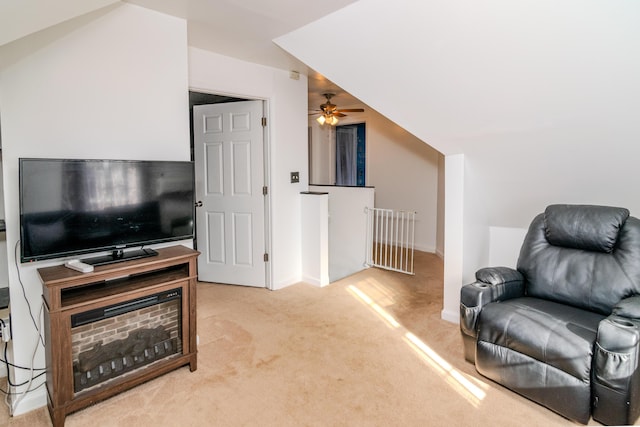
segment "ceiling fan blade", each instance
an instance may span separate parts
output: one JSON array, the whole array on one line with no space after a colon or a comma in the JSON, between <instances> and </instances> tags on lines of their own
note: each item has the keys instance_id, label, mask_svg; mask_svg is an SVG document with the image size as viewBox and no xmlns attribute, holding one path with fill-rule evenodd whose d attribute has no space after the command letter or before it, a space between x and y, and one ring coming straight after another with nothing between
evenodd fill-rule
<instances>
[{"instance_id":1,"label":"ceiling fan blade","mask_svg":"<svg viewBox=\"0 0 640 427\"><path fill-rule=\"evenodd\" d=\"M337 111L342 112L364 112L364 109L360 108L356 109L340 109Z\"/></svg>"},{"instance_id":2,"label":"ceiling fan blade","mask_svg":"<svg viewBox=\"0 0 640 427\"><path fill-rule=\"evenodd\" d=\"M344 114L338 111L335 112L331 114L334 116L337 117L346 117L346 114Z\"/></svg>"}]
</instances>

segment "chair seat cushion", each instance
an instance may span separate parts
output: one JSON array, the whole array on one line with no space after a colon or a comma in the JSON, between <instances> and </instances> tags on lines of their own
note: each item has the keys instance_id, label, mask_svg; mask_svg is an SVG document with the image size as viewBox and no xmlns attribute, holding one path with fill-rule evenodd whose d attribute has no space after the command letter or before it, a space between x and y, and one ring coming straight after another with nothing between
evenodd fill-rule
<instances>
[{"instance_id":1,"label":"chair seat cushion","mask_svg":"<svg viewBox=\"0 0 640 427\"><path fill-rule=\"evenodd\" d=\"M510 300L488 304L480 314L478 334L478 342L484 342L509 349L554 367L588 384L590 380L591 366L594 344L599 323L605 316L573 307L541 299L529 297L522 297Z\"/></svg>"}]
</instances>

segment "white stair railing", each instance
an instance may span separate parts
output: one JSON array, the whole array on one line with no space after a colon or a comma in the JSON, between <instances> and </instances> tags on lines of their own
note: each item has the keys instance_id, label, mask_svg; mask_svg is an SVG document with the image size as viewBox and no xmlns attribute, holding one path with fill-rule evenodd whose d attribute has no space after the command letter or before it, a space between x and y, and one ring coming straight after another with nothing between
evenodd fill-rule
<instances>
[{"instance_id":1,"label":"white stair railing","mask_svg":"<svg viewBox=\"0 0 640 427\"><path fill-rule=\"evenodd\" d=\"M416 212L389 209L373 208L366 208L367 218L367 242L366 265L370 267L377 267L413 275L414 271L415 218Z\"/></svg>"}]
</instances>

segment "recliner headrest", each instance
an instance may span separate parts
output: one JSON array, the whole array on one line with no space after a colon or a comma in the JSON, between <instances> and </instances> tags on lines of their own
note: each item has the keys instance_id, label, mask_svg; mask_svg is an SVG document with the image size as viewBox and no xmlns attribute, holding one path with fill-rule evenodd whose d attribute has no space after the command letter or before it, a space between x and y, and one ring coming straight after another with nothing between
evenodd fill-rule
<instances>
[{"instance_id":1,"label":"recliner headrest","mask_svg":"<svg viewBox=\"0 0 640 427\"><path fill-rule=\"evenodd\" d=\"M545 235L548 242L553 245L557 246L609 253L615 248L619 231L623 226L630 214L628 209L615 207L584 205L551 205L546 208L544 217L545 225Z\"/></svg>"}]
</instances>

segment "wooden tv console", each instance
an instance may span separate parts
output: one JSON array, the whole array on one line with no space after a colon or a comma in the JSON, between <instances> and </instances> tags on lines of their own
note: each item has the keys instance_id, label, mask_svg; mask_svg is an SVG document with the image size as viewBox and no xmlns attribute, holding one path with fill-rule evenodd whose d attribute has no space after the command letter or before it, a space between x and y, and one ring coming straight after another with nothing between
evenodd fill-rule
<instances>
[{"instance_id":1,"label":"wooden tv console","mask_svg":"<svg viewBox=\"0 0 640 427\"><path fill-rule=\"evenodd\" d=\"M95 267L94 272L82 273L69 269L61 265L37 269L43 285L46 361L47 366L46 383L49 413L54 427L63 427L66 415L105 399L182 366L189 365L191 372L197 369L196 319L196 287L197 275L196 260L199 252L180 245L157 250L157 256ZM181 290L181 318L178 323L182 328L181 351L147 365L78 392L74 391L74 372L72 356L72 315L119 304L176 289Z\"/></svg>"}]
</instances>

